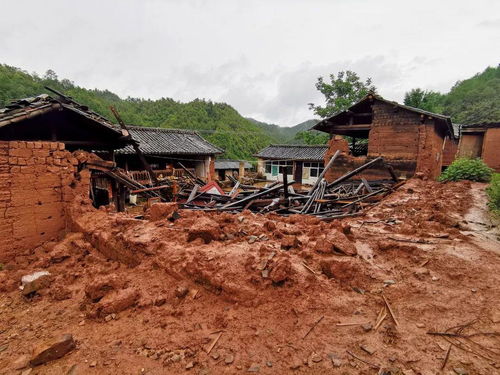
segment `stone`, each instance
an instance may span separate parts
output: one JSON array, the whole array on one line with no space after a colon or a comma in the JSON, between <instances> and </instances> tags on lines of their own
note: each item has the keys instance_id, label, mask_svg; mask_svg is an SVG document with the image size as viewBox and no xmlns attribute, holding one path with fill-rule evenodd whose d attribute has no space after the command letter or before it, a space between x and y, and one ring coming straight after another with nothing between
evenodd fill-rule
<instances>
[{"instance_id":1,"label":"stone","mask_svg":"<svg viewBox=\"0 0 500 375\"><path fill-rule=\"evenodd\" d=\"M258 364L254 363L248 368L247 372L256 373L260 371L260 366Z\"/></svg>"},{"instance_id":2,"label":"stone","mask_svg":"<svg viewBox=\"0 0 500 375\"><path fill-rule=\"evenodd\" d=\"M384 283L386 285L393 285L397 282L396 281L392 280L384 280L383 284Z\"/></svg>"},{"instance_id":3,"label":"stone","mask_svg":"<svg viewBox=\"0 0 500 375\"><path fill-rule=\"evenodd\" d=\"M29 368L27 369L23 371L22 371L21 375L29 375L31 374L33 370L32 368Z\"/></svg>"},{"instance_id":4,"label":"stone","mask_svg":"<svg viewBox=\"0 0 500 375\"><path fill-rule=\"evenodd\" d=\"M111 314L108 314L110 315L105 316L104 320L107 322L111 321L113 318Z\"/></svg>"},{"instance_id":5,"label":"stone","mask_svg":"<svg viewBox=\"0 0 500 375\"><path fill-rule=\"evenodd\" d=\"M199 238L202 239L205 244L207 244L215 240L219 240L222 234L220 226L217 222L207 217L199 217L196 221L189 229L187 239L189 243Z\"/></svg>"},{"instance_id":6,"label":"stone","mask_svg":"<svg viewBox=\"0 0 500 375\"><path fill-rule=\"evenodd\" d=\"M36 366L41 365L54 360L58 359L62 357L73 350L77 346L71 334L65 334L57 341L47 346L45 346L35 351L35 354L31 360L30 363L31 366Z\"/></svg>"},{"instance_id":7,"label":"stone","mask_svg":"<svg viewBox=\"0 0 500 375\"><path fill-rule=\"evenodd\" d=\"M212 352L210 356L211 356L211 358L215 360L219 359L220 355L218 352Z\"/></svg>"},{"instance_id":8,"label":"stone","mask_svg":"<svg viewBox=\"0 0 500 375\"><path fill-rule=\"evenodd\" d=\"M139 294L137 290L130 288L124 289L112 294L107 294L99 303L100 316L105 316L109 314L116 313L123 311L127 309L135 304L139 296Z\"/></svg>"},{"instance_id":9,"label":"stone","mask_svg":"<svg viewBox=\"0 0 500 375\"><path fill-rule=\"evenodd\" d=\"M342 366L342 361L340 357L337 354L333 353L329 353L328 356L332 362L333 367L337 367L337 368Z\"/></svg>"},{"instance_id":10,"label":"stone","mask_svg":"<svg viewBox=\"0 0 500 375\"><path fill-rule=\"evenodd\" d=\"M292 266L290 260L288 259L280 259L276 264L271 271L269 276L274 283L277 283L282 282L288 279L290 274L292 270Z\"/></svg>"},{"instance_id":11,"label":"stone","mask_svg":"<svg viewBox=\"0 0 500 375\"><path fill-rule=\"evenodd\" d=\"M234 362L234 356L233 354L229 354L225 356L224 361L226 364L230 364Z\"/></svg>"},{"instance_id":12,"label":"stone","mask_svg":"<svg viewBox=\"0 0 500 375\"><path fill-rule=\"evenodd\" d=\"M423 279L430 274L429 270L426 268L420 267L416 269L415 268L414 274L416 278L421 280Z\"/></svg>"},{"instance_id":13,"label":"stone","mask_svg":"<svg viewBox=\"0 0 500 375\"><path fill-rule=\"evenodd\" d=\"M178 286L175 291L175 293L176 297L181 298L183 298L189 293L189 289L187 287L183 286Z\"/></svg>"},{"instance_id":14,"label":"stone","mask_svg":"<svg viewBox=\"0 0 500 375\"><path fill-rule=\"evenodd\" d=\"M28 367L29 363L29 356L27 355L22 355L16 359L13 364L13 369L18 370L24 369L24 368Z\"/></svg>"},{"instance_id":15,"label":"stone","mask_svg":"<svg viewBox=\"0 0 500 375\"><path fill-rule=\"evenodd\" d=\"M440 278L436 276L432 276L431 280L432 278L432 281L438 281L439 279Z\"/></svg>"},{"instance_id":16,"label":"stone","mask_svg":"<svg viewBox=\"0 0 500 375\"><path fill-rule=\"evenodd\" d=\"M273 363L271 361L267 361L266 364L267 367L273 367Z\"/></svg>"},{"instance_id":17,"label":"stone","mask_svg":"<svg viewBox=\"0 0 500 375\"><path fill-rule=\"evenodd\" d=\"M318 354L317 355L316 353L311 356L311 361L315 363L318 363L322 361L322 357Z\"/></svg>"},{"instance_id":18,"label":"stone","mask_svg":"<svg viewBox=\"0 0 500 375\"><path fill-rule=\"evenodd\" d=\"M294 359L291 364L290 367L290 369L294 370L299 369L302 365L302 361L298 359Z\"/></svg>"},{"instance_id":19,"label":"stone","mask_svg":"<svg viewBox=\"0 0 500 375\"><path fill-rule=\"evenodd\" d=\"M89 367L96 367L97 365L97 361L92 361L91 363L90 361Z\"/></svg>"},{"instance_id":20,"label":"stone","mask_svg":"<svg viewBox=\"0 0 500 375\"><path fill-rule=\"evenodd\" d=\"M373 327L372 324L368 323L366 324L364 324L361 326L364 331L367 332L371 331Z\"/></svg>"},{"instance_id":21,"label":"stone","mask_svg":"<svg viewBox=\"0 0 500 375\"><path fill-rule=\"evenodd\" d=\"M192 362L189 362L187 363L185 368L188 369L190 369L194 367L194 362L190 361Z\"/></svg>"},{"instance_id":22,"label":"stone","mask_svg":"<svg viewBox=\"0 0 500 375\"><path fill-rule=\"evenodd\" d=\"M346 255L353 256L357 255L357 250L353 242L350 241L345 234L333 228L327 235L322 237L317 240L314 247L314 251L327 254L334 253L340 253Z\"/></svg>"},{"instance_id":23,"label":"stone","mask_svg":"<svg viewBox=\"0 0 500 375\"><path fill-rule=\"evenodd\" d=\"M300 240L295 236L291 235L287 235L286 237L285 235L281 241L281 249L285 250L289 250L295 248L299 248L302 244Z\"/></svg>"},{"instance_id":24,"label":"stone","mask_svg":"<svg viewBox=\"0 0 500 375\"><path fill-rule=\"evenodd\" d=\"M147 213L151 221L156 221L164 219L170 219L173 215L179 208L177 203L173 202L168 202L166 203L156 203L152 205L149 209Z\"/></svg>"},{"instance_id":25,"label":"stone","mask_svg":"<svg viewBox=\"0 0 500 375\"><path fill-rule=\"evenodd\" d=\"M51 275L48 271L40 271L32 274L23 276L21 280L22 286L22 295L28 295L49 286L52 280Z\"/></svg>"},{"instance_id":26,"label":"stone","mask_svg":"<svg viewBox=\"0 0 500 375\"><path fill-rule=\"evenodd\" d=\"M424 328L425 326L426 325L422 323L418 323L415 325L419 328Z\"/></svg>"},{"instance_id":27,"label":"stone","mask_svg":"<svg viewBox=\"0 0 500 375\"><path fill-rule=\"evenodd\" d=\"M255 243L257 241L258 237L253 235L250 235L248 238L248 243L251 244Z\"/></svg>"},{"instance_id":28,"label":"stone","mask_svg":"<svg viewBox=\"0 0 500 375\"><path fill-rule=\"evenodd\" d=\"M453 371L458 375L468 375L469 373L466 369L458 367L457 368L453 368Z\"/></svg>"},{"instance_id":29,"label":"stone","mask_svg":"<svg viewBox=\"0 0 500 375\"><path fill-rule=\"evenodd\" d=\"M367 353L371 355L372 355L377 351L371 347L367 345L360 345L360 348Z\"/></svg>"}]
</instances>

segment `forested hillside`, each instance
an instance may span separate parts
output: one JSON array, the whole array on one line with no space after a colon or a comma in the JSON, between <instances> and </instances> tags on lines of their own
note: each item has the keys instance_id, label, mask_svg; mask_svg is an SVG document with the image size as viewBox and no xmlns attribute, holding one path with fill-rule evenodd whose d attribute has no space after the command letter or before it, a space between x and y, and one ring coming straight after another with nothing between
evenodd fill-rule
<instances>
[{"instance_id":1,"label":"forested hillside","mask_svg":"<svg viewBox=\"0 0 500 375\"><path fill-rule=\"evenodd\" d=\"M122 99L112 92L105 90L91 90L79 87L67 79L59 80L54 72L48 71L43 78L28 73L16 68L0 64L0 109L12 100L46 93L52 94L43 88L48 86L62 92L77 101L87 106L114 122L109 106L114 105L126 123L135 125L187 129L195 129L205 138L226 151L224 158L248 159L259 150L271 143L279 143L284 141L268 133L261 127L244 118L233 108L226 104L197 99L188 103L182 103L169 98L154 100L131 98Z\"/></svg>"},{"instance_id":2,"label":"forested hillside","mask_svg":"<svg viewBox=\"0 0 500 375\"><path fill-rule=\"evenodd\" d=\"M433 112L445 114L451 116L453 122L463 124L471 124L485 122L500 122L500 65L496 67L490 67L468 79L459 81L453 86L449 92L444 94L433 91L423 90L419 88L409 91L405 97L405 104Z\"/></svg>"},{"instance_id":3,"label":"forested hillside","mask_svg":"<svg viewBox=\"0 0 500 375\"><path fill-rule=\"evenodd\" d=\"M251 118L246 118L260 127L268 134L273 138L278 140L282 143L287 144L304 144L308 143L301 134L307 131L317 124L318 120L308 120L291 127L281 127L278 125L265 123ZM316 136L321 132L315 131L311 131L310 134ZM318 139L318 143L324 143L322 139ZM317 138L311 137L311 140Z\"/></svg>"}]
</instances>

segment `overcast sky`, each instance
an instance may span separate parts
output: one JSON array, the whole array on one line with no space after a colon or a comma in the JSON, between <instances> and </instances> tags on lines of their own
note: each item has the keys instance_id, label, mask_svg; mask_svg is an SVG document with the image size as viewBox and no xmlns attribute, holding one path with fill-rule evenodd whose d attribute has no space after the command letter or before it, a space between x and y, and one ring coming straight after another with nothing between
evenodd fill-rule
<instances>
[{"instance_id":1,"label":"overcast sky","mask_svg":"<svg viewBox=\"0 0 500 375\"><path fill-rule=\"evenodd\" d=\"M43 74L48 69L54 69L60 78L68 78L82 87L108 89L124 97L128 96L148 98L171 97L185 102L198 97L230 103L242 114L264 121L290 126L313 117L307 106L309 102L320 103L322 98L314 86L317 77L348 69L356 71L362 78L371 77L380 94L388 99L401 101L406 91L415 87L446 91L458 80L466 78L500 62L500 0L423 0L417 1L389 0L151 0L19 1L0 0L0 62Z\"/></svg>"}]
</instances>

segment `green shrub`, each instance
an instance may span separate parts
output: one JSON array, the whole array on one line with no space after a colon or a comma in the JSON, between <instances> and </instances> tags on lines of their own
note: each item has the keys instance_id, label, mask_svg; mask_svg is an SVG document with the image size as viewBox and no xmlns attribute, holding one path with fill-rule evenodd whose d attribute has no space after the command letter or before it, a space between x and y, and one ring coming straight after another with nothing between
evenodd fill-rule
<instances>
[{"instance_id":1,"label":"green shrub","mask_svg":"<svg viewBox=\"0 0 500 375\"><path fill-rule=\"evenodd\" d=\"M459 158L452 163L438 178L439 181L451 181L466 180L482 182L486 182L490 181L493 171L493 170L486 165L481 159L477 159Z\"/></svg>"},{"instance_id":2,"label":"green shrub","mask_svg":"<svg viewBox=\"0 0 500 375\"><path fill-rule=\"evenodd\" d=\"M492 176L490 185L487 189L487 191L489 198L489 204L491 209L496 212L500 214L500 173L496 173Z\"/></svg>"}]
</instances>

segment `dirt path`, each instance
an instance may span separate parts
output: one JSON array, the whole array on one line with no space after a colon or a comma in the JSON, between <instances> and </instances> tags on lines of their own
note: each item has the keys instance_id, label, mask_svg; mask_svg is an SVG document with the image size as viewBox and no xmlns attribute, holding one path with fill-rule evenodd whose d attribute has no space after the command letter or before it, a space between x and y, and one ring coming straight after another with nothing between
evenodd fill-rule
<instances>
[{"instance_id":1,"label":"dirt path","mask_svg":"<svg viewBox=\"0 0 500 375\"><path fill-rule=\"evenodd\" d=\"M71 333L77 342L77 348L60 359L31 369L30 374L235 374L242 373L279 374L436 374L444 363L450 339L453 343L443 373L493 374L500 373L500 339L482 332L500 332L498 286L500 282L500 262L497 229L490 226L484 203L483 185L462 183L444 184L415 180L409 182L362 217L327 224L305 216L284 218L246 213L240 215L182 212L179 221L142 221L85 208L74 216L83 233L72 233L61 243L51 243L35 250L32 256L19 259L0 273L0 374L20 374L27 369L13 369L24 358L31 358L39 345L46 345L62 334ZM18 289L20 277L37 270L48 270L53 276L52 283L32 298L22 297ZM429 331L442 332L472 322L458 334L474 335L469 337L430 335ZM338 250L358 252L356 256L339 255ZM386 316L376 327L380 315Z\"/></svg>"}]
</instances>

